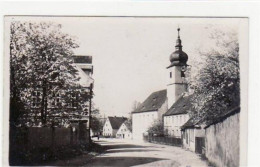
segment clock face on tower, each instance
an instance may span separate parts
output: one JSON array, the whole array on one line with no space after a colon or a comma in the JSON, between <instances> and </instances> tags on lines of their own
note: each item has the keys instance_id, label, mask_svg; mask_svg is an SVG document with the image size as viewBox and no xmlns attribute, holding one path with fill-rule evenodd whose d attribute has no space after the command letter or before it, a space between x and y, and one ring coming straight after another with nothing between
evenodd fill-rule
<instances>
[{"instance_id":1,"label":"clock face on tower","mask_svg":"<svg viewBox=\"0 0 260 167\"><path fill-rule=\"evenodd\" d=\"M186 66L181 66L181 71L184 72L188 69L187 68Z\"/></svg>"}]
</instances>

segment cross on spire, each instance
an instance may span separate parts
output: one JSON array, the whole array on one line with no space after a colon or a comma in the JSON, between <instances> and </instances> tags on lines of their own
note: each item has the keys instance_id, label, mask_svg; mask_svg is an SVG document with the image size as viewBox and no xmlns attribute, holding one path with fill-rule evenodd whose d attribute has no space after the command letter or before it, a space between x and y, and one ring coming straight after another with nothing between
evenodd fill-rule
<instances>
[{"instance_id":1,"label":"cross on spire","mask_svg":"<svg viewBox=\"0 0 260 167\"><path fill-rule=\"evenodd\" d=\"M180 33L179 35L180 30L179 26L177 30L178 32L178 39L180 39Z\"/></svg>"}]
</instances>

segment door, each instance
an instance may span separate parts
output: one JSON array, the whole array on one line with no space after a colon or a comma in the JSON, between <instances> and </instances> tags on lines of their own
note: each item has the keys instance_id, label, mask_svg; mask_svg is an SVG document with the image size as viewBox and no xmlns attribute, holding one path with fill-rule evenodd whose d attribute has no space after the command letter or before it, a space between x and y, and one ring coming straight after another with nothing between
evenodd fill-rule
<instances>
[{"instance_id":1,"label":"door","mask_svg":"<svg viewBox=\"0 0 260 167\"><path fill-rule=\"evenodd\" d=\"M195 152L201 154L202 154L203 150L203 149L205 146L205 138L203 137L196 137L195 140Z\"/></svg>"}]
</instances>

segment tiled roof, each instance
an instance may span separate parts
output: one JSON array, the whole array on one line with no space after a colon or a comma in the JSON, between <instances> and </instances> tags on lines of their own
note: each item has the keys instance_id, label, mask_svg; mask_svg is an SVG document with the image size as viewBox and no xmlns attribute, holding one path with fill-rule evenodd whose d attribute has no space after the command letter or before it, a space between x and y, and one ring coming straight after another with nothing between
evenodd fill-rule
<instances>
[{"instance_id":1,"label":"tiled roof","mask_svg":"<svg viewBox=\"0 0 260 167\"><path fill-rule=\"evenodd\" d=\"M132 128L131 129L131 124L127 121L124 122L124 123L126 127L127 127L130 132Z\"/></svg>"},{"instance_id":2,"label":"tiled roof","mask_svg":"<svg viewBox=\"0 0 260 167\"><path fill-rule=\"evenodd\" d=\"M132 113L146 112L151 111L155 111L159 109L165 102L167 98L167 93L166 89L162 90L159 90L161 91L153 92L139 107Z\"/></svg>"},{"instance_id":3,"label":"tiled roof","mask_svg":"<svg viewBox=\"0 0 260 167\"><path fill-rule=\"evenodd\" d=\"M191 128L194 127L196 122L195 122L193 118L190 118L185 124L181 126L181 129Z\"/></svg>"},{"instance_id":4,"label":"tiled roof","mask_svg":"<svg viewBox=\"0 0 260 167\"><path fill-rule=\"evenodd\" d=\"M91 64L92 62L92 56L87 56L79 55L75 55L74 57L73 55L74 63L82 63Z\"/></svg>"},{"instance_id":5,"label":"tiled roof","mask_svg":"<svg viewBox=\"0 0 260 167\"><path fill-rule=\"evenodd\" d=\"M184 125L181 126L182 131L184 129L191 128L200 127L200 125L204 123L204 119L201 119L199 120L194 117L190 118Z\"/></svg>"},{"instance_id":6,"label":"tiled roof","mask_svg":"<svg viewBox=\"0 0 260 167\"><path fill-rule=\"evenodd\" d=\"M119 129L122 124L128 119L124 117L108 117L109 120L112 127L112 129Z\"/></svg>"},{"instance_id":7,"label":"tiled roof","mask_svg":"<svg viewBox=\"0 0 260 167\"><path fill-rule=\"evenodd\" d=\"M188 113L188 111L192 110L192 106L191 101L192 95L188 95L190 96L181 96L170 108L164 115L166 116L175 115L184 114Z\"/></svg>"},{"instance_id":8,"label":"tiled roof","mask_svg":"<svg viewBox=\"0 0 260 167\"><path fill-rule=\"evenodd\" d=\"M203 124L205 125L204 127L205 129L212 125L216 124L223 121L227 118L235 114L240 112L240 107L238 106L239 107L235 107L231 109L227 109L223 114L218 116L218 117L215 118L210 121L206 121L205 118L203 118L199 120L194 117L190 118L181 128L183 130L189 128L193 128L199 126Z\"/></svg>"}]
</instances>

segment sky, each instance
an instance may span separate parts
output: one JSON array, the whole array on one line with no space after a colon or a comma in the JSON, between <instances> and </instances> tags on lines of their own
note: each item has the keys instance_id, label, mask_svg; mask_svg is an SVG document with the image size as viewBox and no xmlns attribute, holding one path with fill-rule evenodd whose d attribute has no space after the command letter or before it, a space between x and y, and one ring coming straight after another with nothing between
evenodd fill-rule
<instances>
[{"instance_id":1,"label":"sky","mask_svg":"<svg viewBox=\"0 0 260 167\"><path fill-rule=\"evenodd\" d=\"M183 51L187 53L189 57L188 64L192 67L196 61L200 56L197 50L214 47L214 43L209 40L210 33L216 28L224 31L228 30L237 31L241 23L241 19L229 18L230 19L216 18L192 18L154 17L156 18L148 17L43 17L39 18L35 17L18 17L17 20L44 21L51 21L62 25L62 31L69 34L75 38L80 47L74 50L75 55L89 55L93 56L94 73L93 76L94 80L94 99L95 107L99 108L102 115L109 116L127 116L132 110L133 101L143 102L152 92L164 89L166 89L166 84L168 73L166 67L170 64L169 57L171 53L175 51L175 44L177 37L177 28L180 27L180 35L183 47Z\"/></svg>"}]
</instances>

